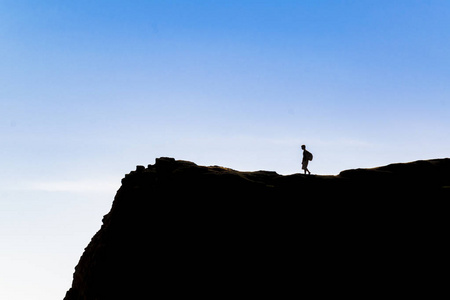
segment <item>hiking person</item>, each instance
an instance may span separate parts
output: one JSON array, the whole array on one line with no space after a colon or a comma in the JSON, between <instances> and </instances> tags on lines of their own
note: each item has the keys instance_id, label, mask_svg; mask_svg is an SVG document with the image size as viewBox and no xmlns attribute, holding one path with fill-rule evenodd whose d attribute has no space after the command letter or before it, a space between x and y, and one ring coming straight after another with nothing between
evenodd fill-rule
<instances>
[{"instance_id":1,"label":"hiking person","mask_svg":"<svg viewBox=\"0 0 450 300\"><path fill-rule=\"evenodd\" d=\"M301 146L301 147L303 151L302 168L304 170L304 174L306 174L308 171L309 176L311 173L308 169L308 164L313 158L313 154L306 150L306 146L304 145Z\"/></svg>"}]
</instances>

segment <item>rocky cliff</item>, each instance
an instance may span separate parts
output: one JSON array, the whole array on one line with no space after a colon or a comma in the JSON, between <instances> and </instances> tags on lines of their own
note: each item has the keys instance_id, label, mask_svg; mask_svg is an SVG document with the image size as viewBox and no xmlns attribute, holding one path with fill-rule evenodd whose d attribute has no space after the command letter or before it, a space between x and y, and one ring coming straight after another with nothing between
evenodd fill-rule
<instances>
[{"instance_id":1,"label":"rocky cliff","mask_svg":"<svg viewBox=\"0 0 450 300\"><path fill-rule=\"evenodd\" d=\"M334 285L326 278L347 279L356 285L364 285L359 275L364 268L379 269L393 253L386 251L385 242L389 241L391 249L397 244L399 231L393 225L418 201L431 201L450 198L450 158L391 165L373 169L362 169L343 171L337 176L309 176L298 174L284 176L269 171L241 172L217 166L205 167L186 161L177 161L171 158L161 158L147 168L139 166L124 178L115 198L110 212L104 216L102 226L89 243L76 267L72 286L66 295L65 300L158 299L189 297L208 299L222 297L245 298L259 296L284 298L283 294L300 294L304 288L321 291L327 281L327 288L340 289L341 285ZM349 271L352 277L342 270Z\"/></svg>"}]
</instances>

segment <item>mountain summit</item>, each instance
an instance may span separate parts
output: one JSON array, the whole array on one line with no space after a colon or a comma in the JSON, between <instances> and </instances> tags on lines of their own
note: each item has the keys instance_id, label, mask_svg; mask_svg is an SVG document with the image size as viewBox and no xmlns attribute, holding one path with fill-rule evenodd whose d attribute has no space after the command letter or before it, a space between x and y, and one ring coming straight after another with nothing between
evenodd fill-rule
<instances>
[{"instance_id":1,"label":"mountain summit","mask_svg":"<svg viewBox=\"0 0 450 300\"><path fill-rule=\"evenodd\" d=\"M320 176L296 174L284 176L268 171L242 172L218 166L205 167L171 158L159 158L154 165L140 166L123 178L110 212L104 216L102 227L94 236L84 252L75 270L72 286L65 296L65 300L156 299L188 297L211 299L222 297L247 298L258 296L284 298L305 288L323 290L323 283L329 278L342 279L342 269L359 275L361 266L374 269L382 267L389 257L376 241L380 239L389 240L391 247L396 244L395 231L392 226L416 199L432 201L450 196L450 159L440 159L392 165L371 169L346 170L335 176ZM351 277L352 285L365 284L361 277Z\"/></svg>"}]
</instances>

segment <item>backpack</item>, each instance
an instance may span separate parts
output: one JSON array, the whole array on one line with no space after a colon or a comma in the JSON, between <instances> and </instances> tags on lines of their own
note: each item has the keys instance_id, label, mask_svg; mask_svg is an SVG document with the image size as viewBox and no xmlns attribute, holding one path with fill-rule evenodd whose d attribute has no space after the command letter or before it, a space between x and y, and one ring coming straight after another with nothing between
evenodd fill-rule
<instances>
[{"instance_id":1,"label":"backpack","mask_svg":"<svg viewBox=\"0 0 450 300\"><path fill-rule=\"evenodd\" d=\"M313 154L311 152L307 151L306 153L307 155L307 159L310 161L314 160L313 159Z\"/></svg>"}]
</instances>

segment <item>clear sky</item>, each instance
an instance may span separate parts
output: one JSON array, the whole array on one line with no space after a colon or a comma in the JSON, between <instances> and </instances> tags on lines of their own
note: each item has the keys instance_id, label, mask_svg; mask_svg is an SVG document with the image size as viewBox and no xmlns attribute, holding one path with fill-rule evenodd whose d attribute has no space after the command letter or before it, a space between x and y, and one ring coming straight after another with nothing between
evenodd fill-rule
<instances>
[{"instance_id":1,"label":"clear sky","mask_svg":"<svg viewBox=\"0 0 450 300\"><path fill-rule=\"evenodd\" d=\"M272 170L284 174L300 172L301 145L305 144L315 157L309 168L314 174L336 174L345 169L450 156L450 1L363 0L353 1L326 0L294 1L219 0L215 1L127 0L66 1L56 0L0 0L0 298L9 300L62 299L72 280L73 269L92 235L100 228L102 216L108 212L121 178L138 164L147 165L162 155L192 161L202 165L220 165L240 170Z\"/></svg>"}]
</instances>

